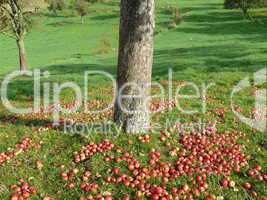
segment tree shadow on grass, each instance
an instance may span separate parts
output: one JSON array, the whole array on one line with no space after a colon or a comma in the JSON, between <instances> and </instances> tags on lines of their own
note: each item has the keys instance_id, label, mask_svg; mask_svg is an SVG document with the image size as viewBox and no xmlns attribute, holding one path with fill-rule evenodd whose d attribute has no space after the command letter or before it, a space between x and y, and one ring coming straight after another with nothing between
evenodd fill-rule
<instances>
[{"instance_id":1,"label":"tree shadow on grass","mask_svg":"<svg viewBox=\"0 0 267 200\"><path fill-rule=\"evenodd\" d=\"M228 44L224 45L215 45L195 47L183 48L179 48L156 50L154 56L154 68L153 73L156 77L161 74L166 76L167 72L167 67L172 67L175 71L179 72L186 70L190 68L200 72L230 72L237 71L252 72L256 69L267 65L267 61L255 61L248 58L248 56L252 54L246 49L241 46L237 45L231 45Z\"/></svg>"},{"instance_id":2,"label":"tree shadow on grass","mask_svg":"<svg viewBox=\"0 0 267 200\"><path fill-rule=\"evenodd\" d=\"M106 72L114 75L116 72L116 67L111 65L109 66L102 65L96 64L92 64L81 63L77 64L66 64L52 65L41 68L42 71L46 71L50 72L51 75L64 75L68 74L73 75L77 74L84 75L84 74L86 71L95 70L104 71Z\"/></svg>"},{"instance_id":3,"label":"tree shadow on grass","mask_svg":"<svg viewBox=\"0 0 267 200\"><path fill-rule=\"evenodd\" d=\"M220 4L213 3L211 4L205 4L203 7L202 5L196 6L184 7L174 6L176 5L170 6L166 6L159 9L158 13L162 14L163 15L172 16L173 14L174 9L178 8L181 15L187 14L193 12L199 12L203 11L206 12L212 10L218 9L219 6L220 8Z\"/></svg>"},{"instance_id":4,"label":"tree shadow on grass","mask_svg":"<svg viewBox=\"0 0 267 200\"><path fill-rule=\"evenodd\" d=\"M46 71L48 71L50 75L49 79L41 77L41 84L48 81L51 83L56 82L54 83L59 83L72 81L82 86L84 82L84 76L87 71L100 71L108 73L112 75L116 75L116 67L111 65L109 66L94 64L84 64L70 64L52 65L41 68L41 74ZM28 102L33 101L34 91L34 83L32 77L20 77L11 81L8 87L8 96L9 100L15 101L19 101ZM103 77L103 75L95 74L89 74L91 79L96 82L101 81L103 82L106 78ZM41 87L41 96L43 92L43 87Z\"/></svg>"},{"instance_id":5,"label":"tree shadow on grass","mask_svg":"<svg viewBox=\"0 0 267 200\"><path fill-rule=\"evenodd\" d=\"M59 126L55 127L51 124L53 124L53 121L52 120L44 119L32 119L34 118L27 119L23 117L16 115L9 114L5 114L1 113L0 116L0 122L3 124L11 125L10 124L20 127L26 127L31 129L37 133L41 132L45 129L42 130L42 128L48 128L47 131L51 131L51 130L64 132L64 134L76 139L78 140L75 142L81 142L84 140L84 136L83 135L70 132L65 132L65 129L64 124L60 124Z\"/></svg>"},{"instance_id":6,"label":"tree shadow on grass","mask_svg":"<svg viewBox=\"0 0 267 200\"><path fill-rule=\"evenodd\" d=\"M76 15L63 15L59 13L57 14L55 14L51 12L45 12L47 13L42 13L42 15L46 17L57 18L71 18L75 16Z\"/></svg>"},{"instance_id":7,"label":"tree shadow on grass","mask_svg":"<svg viewBox=\"0 0 267 200\"><path fill-rule=\"evenodd\" d=\"M33 79L32 79L28 77L20 77L20 78L12 80L9 84L8 86L7 95L8 99L12 101L26 102L33 101L33 93L34 83Z\"/></svg>"},{"instance_id":8,"label":"tree shadow on grass","mask_svg":"<svg viewBox=\"0 0 267 200\"><path fill-rule=\"evenodd\" d=\"M215 39L210 38L212 42L208 42L203 45L203 41L200 41L200 47L192 43L193 47L183 48L176 48L156 50L155 52L154 67L154 75L165 74L168 72L167 67L173 67L174 70L183 71L190 68L200 72L219 72L238 71L251 72L267 65L267 61L259 58L253 60L254 54L259 54L263 55L267 50L267 48L259 47L252 50L248 48L247 41L257 44L257 43L266 42L267 25L267 17L263 16L257 17L257 21L252 21L244 20L242 15L240 12L230 11L210 11L202 14L197 13L188 15L184 17L184 21L193 24L189 26L178 26L175 31L178 33L194 34L201 39L202 36L210 36L214 37L221 36L221 38ZM226 36L224 45L222 42L224 36ZM245 40L246 44L238 41ZM227 41L227 38L231 38L231 41Z\"/></svg>"},{"instance_id":9,"label":"tree shadow on grass","mask_svg":"<svg viewBox=\"0 0 267 200\"><path fill-rule=\"evenodd\" d=\"M91 20L101 21L105 20L109 20L119 18L119 13L117 14L113 14L99 15L90 17Z\"/></svg>"},{"instance_id":10,"label":"tree shadow on grass","mask_svg":"<svg viewBox=\"0 0 267 200\"><path fill-rule=\"evenodd\" d=\"M78 22L72 21L58 21L60 22L55 22L47 24L49 26L57 27L61 26L74 25L81 24L81 23L77 21Z\"/></svg>"},{"instance_id":11,"label":"tree shadow on grass","mask_svg":"<svg viewBox=\"0 0 267 200\"><path fill-rule=\"evenodd\" d=\"M180 28L179 26L176 30L179 34L179 32L200 34L207 35L240 35L241 38L246 37L250 35L252 40L256 37L262 37L266 38L267 26L267 17L261 16L254 19L258 21L251 21L243 19L242 14L237 12L209 12L202 15L195 15L195 14L187 16L183 19L187 22L192 22L197 26L191 27L186 27Z\"/></svg>"},{"instance_id":12,"label":"tree shadow on grass","mask_svg":"<svg viewBox=\"0 0 267 200\"><path fill-rule=\"evenodd\" d=\"M5 114L1 113L0 116L0 122L10 124L21 126L25 126L33 128L45 127L51 124L52 122L51 120L45 119L29 119L23 118L19 116L11 114Z\"/></svg>"}]
</instances>

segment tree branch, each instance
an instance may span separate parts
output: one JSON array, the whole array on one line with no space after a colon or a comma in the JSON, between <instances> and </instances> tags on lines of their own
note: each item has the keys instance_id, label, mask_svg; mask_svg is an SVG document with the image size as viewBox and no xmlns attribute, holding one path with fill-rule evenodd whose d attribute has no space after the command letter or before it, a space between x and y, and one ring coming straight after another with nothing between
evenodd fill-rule
<instances>
[{"instance_id":1,"label":"tree branch","mask_svg":"<svg viewBox=\"0 0 267 200\"><path fill-rule=\"evenodd\" d=\"M13 39L17 39L15 36L7 32L3 31L1 32L0 33L8 37Z\"/></svg>"}]
</instances>

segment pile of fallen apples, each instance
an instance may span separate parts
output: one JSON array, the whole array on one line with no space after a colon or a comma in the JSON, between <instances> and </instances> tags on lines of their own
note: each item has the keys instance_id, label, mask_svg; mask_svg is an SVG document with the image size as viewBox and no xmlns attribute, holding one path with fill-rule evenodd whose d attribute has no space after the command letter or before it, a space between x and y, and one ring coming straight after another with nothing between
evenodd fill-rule
<instances>
[{"instance_id":1,"label":"pile of fallen apples","mask_svg":"<svg viewBox=\"0 0 267 200\"><path fill-rule=\"evenodd\" d=\"M30 198L30 197L35 195L36 193L36 188L29 185L30 184L26 182L22 179L20 179L19 182L19 184L16 184L11 186L11 190L13 191L11 196L11 200L26 200Z\"/></svg>"},{"instance_id":2,"label":"pile of fallen apples","mask_svg":"<svg viewBox=\"0 0 267 200\"><path fill-rule=\"evenodd\" d=\"M176 107L177 107L177 105L175 101L160 101L158 102L152 102L150 106L150 111L156 113L158 112L162 112L168 109L172 109Z\"/></svg>"},{"instance_id":3,"label":"pile of fallen apples","mask_svg":"<svg viewBox=\"0 0 267 200\"><path fill-rule=\"evenodd\" d=\"M104 152L112 150L114 148L114 144L112 143L108 140L104 140L102 143L98 144L93 143L89 144L88 145L81 148L80 152L76 153L75 159L75 163L78 163L83 161L87 159L92 157L93 156L97 153L104 153Z\"/></svg>"},{"instance_id":4,"label":"pile of fallen apples","mask_svg":"<svg viewBox=\"0 0 267 200\"><path fill-rule=\"evenodd\" d=\"M81 111L78 111L67 116L61 116L59 122L58 126L54 126L53 122L48 121L51 119L53 112L57 111L62 112L62 110L71 109L75 108L78 102L73 102L69 103L62 103L59 105L54 105L52 104L48 105L46 109L42 107L38 113L33 112L28 114L24 114L18 117L28 119L26 120L32 119L36 120L37 119L48 120L43 126L36 128L36 131L40 133L48 131L52 129L57 129L63 127L65 122L70 121L73 123L90 123L102 121L105 121L112 118L113 114L113 108L105 110L105 111L97 113L93 112L89 114ZM158 102L152 102L150 105L150 111L154 113L158 113L175 108L177 106L175 101L160 101ZM97 109L102 110L108 103L100 100L96 100L92 101L86 103L87 108L89 111L93 111ZM15 118L14 122L18 120Z\"/></svg>"},{"instance_id":5,"label":"pile of fallen apples","mask_svg":"<svg viewBox=\"0 0 267 200\"><path fill-rule=\"evenodd\" d=\"M9 161L21 153L24 152L28 151L32 142L33 141L29 138L27 137L23 139L20 143L16 144L16 146L14 150L11 150L6 152L0 153L0 166Z\"/></svg>"},{"instance_id":6,"label":"pile of fallen apples","mask_svg":"<svg viewBox=\"0 0 267 200\"><path fill-rule=\"evenodd\" d=\"M209 126L200 134L194 131L189 133L179 131L179 140L180 148L171 146L170 143L177 132L171 132L161 131L160 142L169 149L167 156L171 157L173 161L165 161L162 154L159 150L153 149L147 156L148 160L147 163L138 160L129 152L107 140L98 144L92 143L85 146L75 155L74 162L78 165L82 165L83 162L89 160L96 154L103 154L103 159L110 167L106 174L101 174L95 175L89 170L83 171L77 167L66 172L62 172L61 176L66 183L67 189L79 188L89 195L81 196L81 199L116 199L110 192L101 192L102 185L114 184L118 188L122 185L132 191L131 194L125 194L123 200L134 199L143 199L144 197L155 200L160 199L164 200L181 199L196 199L203 198L207 200L217 199L209 191L209 176L215 176L219 178L221 187L235 190L238 186L231 177L232 173L242 176L242 172L246 172L248 168L248 159L243 152L244 146L237 142L238 138L244 136L241 132L230 132L218 133L214 126ZM256 165L254 168L248 171L248 175L260 181L266 181L267 175L263 173L262 166ZM243 186L251 196L258 198L259 194L250 182L245 182ZM138 140L144 143L149 143L152 135L138 136ZM134 142L130 141L129 146ZM266 200L266 197L259 198ZM114 163L117 166L121 167L114 167ZM109 153L113 153L111 157Z\"/></svg>"},{"instance_id":7,"label":"pile of fallen apples","mask_svg":"<svg viewBox=\"0 0 267 200\"><path fill-rule=\"evenodd\" d=\"M122 195L124 200L134 199L138 200L144 198L156 200L160 199L164 200L189 199L203 199L210 200L219 198L210 193L209 177L216 176L219 180L219 186L225 189L237 190L241 186L234 181L232 175L243 176L245 174L252 179L262 182L267 182L267 176L266 172L261 165L255 164L251 169L249 166L249 158L244 153L244 145L237 142L240 137L244 137L244 134L239 132L227 132L219 133L214 124L205 128L200 134L198 130L192 130L188 132L175 126L173 130L169 131L161 131L159 137L159 141L168 153L164 152L159 149L150 149L150 152L144 156L146 161L140 161L131 152L127 151L108 140L98 143L91 143L82 147L79 152L75 153L74 160L75 167L66 171L61 171L61 176L68 190L78 189L82 191L81 200L92 200L97 199L102 200L119 199L116 195L109 192L102 192L102 187L108 188L108 185L114 185L118 188L127 188L127 191L132 191L128 194ZM83 167L83 163L89 160L97 154L103 154L103 162L106 162L109 168L105 174L96 174L92 171ZM5 153L0 153L0 166L20 153L28 150L31 143L31 138L25 138L22 142L16 145L16 149ZM20 185L12 186L13 193L12 200L21 199L27 199L31 194L35 194L36 190L32 190L27 183L21 180ZM260 196L253 184L247 181L240 184L252 197L267 200L267 197ZM160 102L151 105L151 110L157 112L176 107L175 102ZM137 136L138 141L142 143L151 143L152 134L145 135ZM225 110L222 109L217 111L217 115L221 118L225 118ZM133 146L133 141L129 140L128 144ZM64 106L64 108L70 108L72 104ZM53 127L49 124L49 129Z\"/></svg>"}]
</instances>

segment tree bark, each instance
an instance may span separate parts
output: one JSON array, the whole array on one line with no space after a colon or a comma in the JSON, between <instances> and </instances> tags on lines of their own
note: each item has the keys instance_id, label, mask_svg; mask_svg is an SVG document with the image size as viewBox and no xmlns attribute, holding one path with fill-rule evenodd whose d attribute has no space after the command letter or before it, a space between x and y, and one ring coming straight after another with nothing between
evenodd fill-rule
<instances>
[{"instance_id":1,"label":"tree bark","mask_svg":"<svg viewBox=\"0 0 267 200\"><path fill-rule=\"evenodd\" d=\"M21 70L22 72L27 70L26 52L24 42L24 38L21 38L17 40L17 43L19 51L20 68L20 72Z\"/></svg>"},{"instance_id":2,"label":"tree bark","mask_svg":"<svg viewBox=\"0 0 267 200\"><path fill-rule=\"evenodd\" d=\"M121 14L120 29L119 50L118 65L117 78L118 90L115 107L114 119L117 125L121 127L126 133L137 133L146 131L150 128L149 106L153 57L153 39L155 24L155 4L154 0L121 0ZM127 87L123 88L126 84L132 84ZM128 98L123 98L123 95L128 95ZM121 94L118 92L123 89Z\"/></svg>"}]
</instances>

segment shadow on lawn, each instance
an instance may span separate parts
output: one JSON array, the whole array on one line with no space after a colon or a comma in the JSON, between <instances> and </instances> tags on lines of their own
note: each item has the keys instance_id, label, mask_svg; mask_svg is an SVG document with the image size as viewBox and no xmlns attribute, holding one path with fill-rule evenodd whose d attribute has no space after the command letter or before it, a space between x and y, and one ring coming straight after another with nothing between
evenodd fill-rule
<instances>
[{"instance_id":1,"label":"shadow on lawn","mask_svg":"<svg viewBox=\"0 0 267 200\"><path fill-rule=\"evenodd\" d=\"M40 14L46 17L57 18L71 18L76 16L72 14L66 15L64 15L60 13L55 14L51 12L48 12Z\"/></svg>"},{"instance_id":2,"label":"shadow on lawn","mask_svg":"<svg viewBox=\"0 0 267 200\"><path fill-rule=\"evenodd\" d=\"M256 21L251 21L245 20L240 12L207 12L206 14L198 15L195 14L187 16L183 19L187 22L192 22L196 24L196 26L191 28L186 27L182 28L176 28L177 32L191 33L207 35L236 35L240 34L242 39L242 37L247 39L249 38L252 40L259 38L266 38L267 26L267 16L259 16L254 19Z\"/></svg>"},{"instance_id":3,"label":"shadow on lawn","mask_svg":"<svg viewBox=\"0 0 267 200\"><path fill-rule=\"evenodd\" d=\"M43 71L49 71L51 75L55 75L68 74L77 74L84 75L85 72L91 70L96 70L103 71L107 72L111 74L115 74L116 72L116 67L114 66L107 66L95 64L91 64L81 63L79 64L69 64L53 65L42 68L40 69Z\"/></svg>"},{"instance_id":4,"label":"shadow on lawn","mask_svg":"<svg viewBox=\"0 0 267 200\"><path fill-rule=\"evenodd\" d=\"M1 113L0 118L0 122L3 123L18 125L26 126L29 127L34 128L38 128L43 126L44 127L50 125L52 123L51 120L45 119L28 119L22 118L18 116L10 114L5 114Z\"/></svg>"},{"instance_id":5,"label":"shadow on lawn","mask_svg":"<svg viewBox=\"0 0 267 200\"><path fill-rule=\"evenodd\" d=\"M48 127L50 128L46 131L51 131L51 130L64 132L65 137L66 136L70 136L72 138L78 140L75 142L82 142L84 139L83 135L79 134L74 134L70 132L65 132L63 124L59 126L55 127L52 126L53 121L52 120L44 119L32 119L34 118L28 119L22 118L22 117L9 114L7 115L1 113L0 116L0 122L4 125L8 125L12 124L16 126L24 128L26 127L31 129L37 133L40 133L44 131L39 128L44 128Z\"/></svg>"},{"instance_id":6,"label":"shadow on lawn","mask_svg":"<svg viewBox=\"0 0 267 200\"><path fill-rule=\"evenodd\" d=\"M228 44L224 45L214 45L210 44L210 46L205 46L182 48L176 48L157 50L155 51L154 56L153 76L156 80L159 77L166 77L169 67L173 68L173 70L179 74L184 74L188 70L194 70L196 74L198 73L221 72L234 72L239 71L248 72L252 72L267 65L267 61L259 60L253 60L249 57L252 53L247 49L243 48L239 44L233 45ZM81 64L66 64L50 65L40 69L43 72L48 70L51 76L50 82L60 82L73 81L83 85L83 78L86 71L95 70L104 71L113 75L116 76L116 65L104 66L106 65L79 63ZM27 102L32 101L33 95L33 80L29 77L23 77L13 81L10 86L8 95L10 99L15 101L22 100ZM101 78L98 78L94 75L90 75L93 79L95 76L98 81L101 81ZM264 49L259 49L260 53L264 53Z\"/></svg>"},{"instance_id":7,"label":"shadow on lawn","mask_svg":"<svg viewBox=\"0 0 267 200\"><path fill-rule=\"evenodd\" d=\"M84 76L86 71L103 71L113 75L117 74L116 73L116 66L108 66L93 64L84 64L69 64L53 65L44 67L40 69L42 73L43 72L48 71L50 75L50 79L42 79L41 75L41 84L44 82L57 83L68 82L72 81L82 86L84 83ZM9 100L16 101L30 102L33 101L34 91L34 83L32 77L19 77L11 82L8 88L8 96ZM94 74L89 75L93 81L99 81L102 83L105 79L100 75ZM43 93L43 87L41 87L41 96Z\"/></svg>"},{"instance_id":8,"label":"shadow on lawn","mask_svg":"<svg viewBox=\"0 0 267 200\"><path fill-rule=\"evenodd\" d=\"M156 50L155 53L154 75L167 73L167 69L164 69L163 66L168 67L173 67L173 69L179 72L190 68L200 72L217 72L238 71L251 72L267 65L267 61L262 59L261 60L253 59L253 55L258 53L263 54L267 51L267 49L261 48L257 48L252 51L247 46L242 44L241 40L249 41L253 43L266 42L267 25L267 17L262 16L254 19L258 21L252 21L244 20L242 15L239 11L235 12L231 11L231 12L226 11L222 12L211 11L213 8L218 10L218 6L210 6L210 11L202 14L190 14L184 17L185 23L190 22L194 25L192 26L179 26L176 30L178 34L182 32L188 34L218 36L231 35L231 40L234 42L227 41L222 46L215 43L208 43L203 46L183 48L177 48Z\"/></svg>"},{"instance_id":9,"label":"shadow on lawn","mask_svg":"<svg viewBox=\"0 0 267 200\"><path fill-rule=\"evenodd\" d=\"M80 20L79 22L77 21L78 22L72 21L58 21L60 22L56 22L47 24L47 25L55 27L64 26L68 25L72 25L81 24Z\"/></svg>"},{"instance_id":10,"label":"shadow on lawn","mask_svg":"<svg viewBox=\"0 0 267 200\"><path fill-rule=\"evenodd\" d=\"M246 49L241 46L237 45L213 45L209 46L185 48L178 48L158 50L155 53L154 57L155 57L153 75L167 74L167 69L163 67L172 67L175 71L180 72L189 68L193 69L197 72L230 72L237 71L252 72L259 68L266 66L267 62L265 61L256 61L252 60L248 57L251 53Z\"/></svg>"},{"instance_id":11,"label":"shadow on lawn","mask_svg":"<svg viewBox=\"0 0 267 200\"><path fill-rule=\"evenodd\" d=\"M109 20L119 18L119 13L115 14L116 13L113 14L99 15L91 17L90 19L93 20L103 21L104 20Z\"/></svg>"},{"instance_id":12,"label":"shadow on lawn","mask_svg":"<svg viewBox=\"0 0 267 200\"><path fill-rule=\"evenodd\" d=\"M178 8L180 12L182 15L193 12L197 12L202 11L206 12L212 10L218 9L219 8L223 6L220 4L212 3L210 4L205 4L204 6L200 5L198 6L184 7L180 7L176 5L162 7L159 9L159 13L164 15L171 16L174 14L174 9Z\"/></svg>"}]
</instances>

